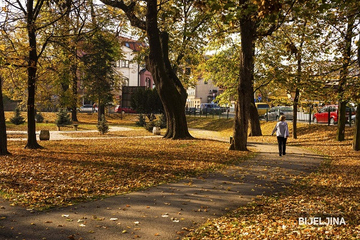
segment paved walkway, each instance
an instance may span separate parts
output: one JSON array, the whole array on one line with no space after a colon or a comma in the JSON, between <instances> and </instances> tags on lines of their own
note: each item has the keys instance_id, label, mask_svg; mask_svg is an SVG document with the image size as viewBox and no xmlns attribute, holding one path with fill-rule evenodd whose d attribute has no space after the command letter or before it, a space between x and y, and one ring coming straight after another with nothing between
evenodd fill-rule
<instances>
[{"instance_id":1,"label":"paved walkway","mask_svg":"<svg viewBox=\"0 0 360 240\"><path fill-rule=\"evenodd\" d=\"M189 230L198 226L209 218L216 218L249 202L256 196L264 194L271 194L282 190L286 186L290 184L293 179L307 174L315 169L323 159L319 156L312 153L296 147L288 147L288 154L279 158L276 145L252 143L248 145L252 151L258 152L255 158L247 160L236 166L231 167L223 171L196 178L189 178L176 183L165 184L142 191L122 195L88 203L84 203L74 206L43 212L38 212L17 207L11 207L8 202L0 199L0 239L23 239L30 240L49 239L53 240L78 239L114 240L139 238L144 239L180 239L187 234Z\"/></svg>"},{"instance_id":2,"label":"paved walkway","mask_svg":"<svg viewBox=\"0 0 360 240\"><path fill-rule=\"evenodd\" d=\"M98 132L98 130L85 130L79 131L69 130L71 131L65 130L66 131L62 130L63 131L50 131L50 140L56 140L77 139L88 139L88 137L74 137L69 135L69 133L72 134L77 133L81 133ZM10 138L7 140L14 141L23 140L27 140L27 132L25 131L7 131L8 136L9 135L23 135L23 137L15 138ZM109 126L109 131L130 131L134 129L127 127L113 126ZM98 139L109 139L109 137L97 137L95 138ZM36 132L37 138L38 141L40 132L38 131ZM96 137L91 138L93 139Z\"/></svg>"}]
</instances>

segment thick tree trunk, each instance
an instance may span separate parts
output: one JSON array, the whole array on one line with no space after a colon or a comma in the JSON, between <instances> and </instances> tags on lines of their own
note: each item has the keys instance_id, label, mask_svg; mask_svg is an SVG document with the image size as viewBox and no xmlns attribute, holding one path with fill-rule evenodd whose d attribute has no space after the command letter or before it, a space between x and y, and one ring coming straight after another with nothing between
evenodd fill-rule
<instances>
[{"instance_id":1,"label":"thick tree trunk","mask_svg":"<svg viewBox=\"0 0 360 240\"><path fill-rule=\"evenodd\" d=\"M250 113L250 108L249 99L253 99L252 82L253 78L254 64L254 46L256 30L256 24L252 21L251 16L244 15L240 20L241 44L240 68L239 81L237 89L237 100L234 123L234 127L233 140L230 146L230 150L234 150L247 151L247 137L248 125ZM245 3L245 0L241 0L240 3Z\"/></svg>"},{"instance_id":2,"label":"thick tree trunk","mask_svg":"<svg viewBox=\"0 0 360 240\"><path fill-rule=\"evenodd\" d=\"M27 111L28 117L27 115L28 127L28 136L27 143L25 148L34 149L42 148L37 142L36 137L36 133L35 110L35 92L36 76L38 60L36 45L36 35L34 23L33 18L32 3L28 3L28 19L27 26L29 42L29 51L28 70L27 68L28 76L28 92Z\"/></svg>"},{"instance_id":3,"label":"thick tree trunk","mask_svg":"<svg viewBox=\"0 0 360 240\"><path fill-rule=\"evenodd\" d=\"M183 139L192 138L188 130L185 113L185 107L187 94L185 89L171 67L168 55L168 42L169 38L168 34L164 32L160 33L157 24L157 0L150 0L147 5L146 26L147 35L149 40L149 45L150 49L149 56L147 60L147 64L154 79L157 91L162 102L167 119L167 131L164 137L166 138L179 139Z\"/></svg>"},{"instance_id":4,"label":"thick tree trunk","mask_svg":"<svg viewBox=\"0 0 360 240\"><path fill-rule=\"evenodd\" d=\"M252 101L250 105L250 125L251 129L250 136L262 136L262 134L260 122L258 112L254 102L252 98Z\"/></svg>"},{"instance_id":5,"label":"thick tree trunk","mask_svg":"<svg viewBox=\"0 0 360 240\"><path fill-rule=\"evenodd\" d=\"M10 154L7 149L7 142L6 125L5 118L3 101L2 88L2 78L0 75L0 155L5 155Z\"/></svg>"},{"instance_id":6,"label":"thick tree trunk","mask_svg":"<svg viewBox=\"0 0 360 240\"><path fill-rule=\"evenodd\" d=\"M353 148L355 151L359 151L360 149L360 102L358 102L357 105L357 110L355 119L355 130L353 140Z\"/></svg>"},{"instance_id":7,"label":"thick tree trunk","mask_svg":"<svg viewBox=\"0 0 360 240\"><path fill-rule=\"evenodd\" d=\"M158 92L161 100L163 104L166 116L167 122L167 131L164 136L166 138L179 139L183 139L192 138L188 131L186 119L185 114L185 102L181 100L180 102L181 97L179 93L171 87L166 86L167 84L164 86L159 88ZM161 81L165 82L164 80Z\"/></svg>"},{"instance_id":8,"label":"thick tree trunk","mask_svg":"<svg viewBox=\"0 0 360 240\"><path fill-rule=\"evenodd\" d=\"M157 0L147 0L146 17L146 21L139 19L135 13L136 1L132 1L127 5L122 1L100 0L104 3L114 7L122 9L126 14L132 25L146 31L149 43L149 55L146 61L147 67L151 72L155 82L157 91L162 102L167 119L167 131L164 138L183 139L192 138L188 130L185 113L185 106L187 95L185 88L182 85L170 63L168 55L168 34L159 30L158 25L158 7Z\"/></svg>"}]
</instances>

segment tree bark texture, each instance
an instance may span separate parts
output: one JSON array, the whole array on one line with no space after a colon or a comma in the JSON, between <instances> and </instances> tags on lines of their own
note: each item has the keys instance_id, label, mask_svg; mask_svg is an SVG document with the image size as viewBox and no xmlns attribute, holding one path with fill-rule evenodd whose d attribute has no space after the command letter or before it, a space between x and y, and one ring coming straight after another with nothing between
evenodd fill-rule
<instances>
[{"instance_id":1,"label":"tree bark texture","mask_svg":"<svg viewBox=\"0 0 360 240\"><path fill-rule=\"evenodd\" d=\"M298 86L301 82L302 68L302 56L298 51L296 55L297 59L297 74L296 85L295 94L293 102L293 138L296 139L297 139L297 112L299 100L300 92ZM301 43L300 51L302 50L303 40Z\"/></svg>"},{"instance_id":2,"label":"tree bark texture","mask_svg":"<svg viewBox=\"0 0 360 240\"><path fill-rule=\"evenodd\" d=\"M295 95L293 103L293 132L292 134L294 139L297 139L297 117L299 97L299 90L300 89L296 88L295 93Z\"/></svg>"},{"instance_id":3,"label":"tree bark texture","mask_svg":"<svg viewBox=\"0 0 360 240\"><path fill-rule=\"evenodd\" d=\"M347 82L348 72L348 68L350 63L351 55L351 44L353 36L354 17L349 17L347 25L347 30L344 41L343 64L342 68L340 71L340 76L338 90L338 126L336 138L337 141L343 141L345 138L346 110L346 102L344 98L344 95Z\"/></svg>"},{"instance_id":4,"label":"tree bark texture","mask_svg":"<svg viewBox=\"0 0 360 240\"><path fill-rule=\"evenodd\" d=\"M99 98L98 111L98 121L99 123L102 119L102 115L104 115L105 118L105 104L99 101L101 100Z\"/></svg>"},{"instance_id":5,"label":"tree bark texture","mask_svg":"<svg viewBox=\"0 0 360 240\"><path fill-rule=\"evenodd\" d=\"M168 45L169 37L167 33L159 31L158 22L158 9L157 0L147 0L146 17L146 21L139 19L136 14L136 1L132 1L127 5L122 1L101 0L103 3L123 10L131 23L131 25L139 28L145 31L148 38L150 51L146 61L147 67L153 77L156 87L158 93L163 105L167 120L167 131L164 137L166 138L179 139L187 139L192 137L188 131L185 112L185 107L187 95L186 90L183 86L170 63L168 55Z\"/></svg>"},{"instance_id":6,"label":"tree bark texture","mask_svg":"<svg viewBox=\"0 0 360 240\"><path fill-rule=\"evenodd\" d=\"M192 138L188 130L185 112L185 107L187 95L186 91L179 79L176 75L171 66L168 54L169 49L168 47L169 35L165 32L160 32L157 25L157 0L149 0L147 5L146 24L146 30L149 42L150 52L147 60L147 64L156 84L156 88L163 105L167 121L167 131L164 137L166 138L179 139L183 139Z\"/></svg>"},{"instance_id":7,"label":"tree bark texture","mask_svg":"<svg viewBox=\"0 0 360 240\"><path fill-rule=\"evenodd\" d=\"M78 86L78 78L77 73L78 75L77 62L77 51L76 47L72 47L71 50L72 55L71 62L71 67L72 87L72 96L73 98L71 104L71 113L72 121L74 122L78 122L77 113L77 106Z\"/></svg>"},{"instance_id":8,"label":"tree bark texture","mask_svg":"<svg viewBox=\"0 0 360 240\"><path fill-rule=\"evenodd\" d=\"M353 148L355 151L359 151L360 149L360 102L358 102L357 105L357 110L355 119L355 130L353 140Z\"/></svg>"},{"instance_id":9,"label":"tree bark texture","mask_svg":"<svg viewBox=\"0 0 360 240\"><path fill-rule=\"evenodd\" d=\"M27 4L27 26L29 45L29 55L27 71L28 73L28 92L27 111L28 117L27 115L28 125L28 136L27 143L25 148L34 149L41 148L41 146L37 143L36 136L35 108L35 89L37 69L38 59L37 51L36 46L37 46L36 37L36 31L34 18L33 5L33 1L29 0Z\"/></svg>"},{"instance_id":10,"label":"tree bark texture","mask_svg":"<svg viewBox=\"0 0 360 240\"><path fill-rule=\"evenodd\" d=\"M250 105L250 125L251 129L250 136L262 136L261 125L260 126L259 115L257 109L255 105L255 103L252 98L252 101Z\"/></svg>"},{"instance_id":11,"label":"tree bark texture","mask_svg":"<svg viewBox=\"0 0 360 240\"><path fill-rule=\"evenodd\" d=\"M5 155L9 154L8 150L7 149L7 141L6 126L4 110L3 98L2 91L2 78L0 75L0 155Z\"/></svg>"},{"instance_id":12,"label":"tree bark texture","mask_svg":"<svg viewBox=\"0 0 360 240\"><path fill-rule=\"evenodd\" d=\"M238 100L237 104L236 102L234 125L233 140L230 146L230 150L247 151L247 139L248 125L250 113L250 103L254 101L253 98L252 84L254 67L254 45L256 33L256 25L252 20L250 15L243 15L240 19L241 47L239 83L238 81L237 94ZM246 3L246 0L240 0L240 4Z\"/></svg>"},{"instance_id":13,"label":"tree bark texture","mask_svg":"<svg viewBox=\"0 0 360 240\"><path fill-rule=\"evenodd\" d=\"M357 110L355 118L355 128L353 140L353 148L355 151L359 151L360 149L360 98L360 94L359 92L357 96L356 96L358 100L357 105ZM360 44L358 44L357 61L359 69L360 67ZM360 75L358 80L360 81Z\"/></svg>"}]
</instances>

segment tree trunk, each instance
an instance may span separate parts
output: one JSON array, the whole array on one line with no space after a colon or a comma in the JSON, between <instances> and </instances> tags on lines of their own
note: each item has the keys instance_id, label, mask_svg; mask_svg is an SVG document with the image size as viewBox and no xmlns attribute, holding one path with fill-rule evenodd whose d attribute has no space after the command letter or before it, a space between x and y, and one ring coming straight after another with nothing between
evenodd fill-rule
<instances>
[{"instance_id":1,"label":"tree trunk","mask_svg":"<svg viewBox=\"0 0 360 240\"><path fill-rule=\"evenodd\" d=\"M70 87L72 84L72 97L70 105L71 111L71 118L73 122L78 122L77 115L77 97L78 91L77 87L78 81L77 73L78 75L77 68L77 46L76 48L77 41L77 37L71 38L70 28L70 24L72 20L70 16L70 13L72 1L70 0L66 0L60 4L61 8L61 9L66 11L66 15L64 17L64 23L65 27L64 31L67 36L67 40L68 44L70 47L70 51L68 55L70 59L69 63L70 65L70 74L69 72L70 78ZM75 41L73 40L76 39Z\"/></svg>"},{"instance_id":2,"label":"tree trunk","mask_svg":"<svg viewBox=\"0 0 360 240\"><path fill-rule=\"evenodd\" d=\"M27 68L28 76L28 92L27 111L28 117L27 115L28 125L28 136L27 143L25 148L34 149L42 148L37 142L36 137L36 133L35 110L35 90L37 67L38 62L36 37L35 23L33 19L33 12L32 5L33 7L32 1L29 1L27 5L28 7L27 26L29 45L29 49L28 70Z\"/></svg>"},{"instance_id":3,"label":"tree trunk","mask_svg":"<svg viewBox=\"0 0 360 240\"><path fill-rule=\"evenodd\" d=\"M106 116L105 115L105 106L104 104L100 102L100 101L99 99L98 112L98 121L99 123L102 119L102 115Z\"/></svg>"},{"instance_id":4,"label":"tree trunk","mask_svg":"<svg viewBox=\"0 0 360 240\"><path fill-rule=\"evenodd\" d=\"M355 119L355 128L353 140L353 148L355 151L359 151L360 149L360 102L359 97L360 99L360 95L359 92L357 96L356 96L358 100L357 104L357 108ZM358 41L357 58L357 62L359 69L360 67L360 45ZM358 79L360 82L360 75Z\"/></svg>"},{"instance_id":5,"label":"tree trunk","mask_svg":"<svg viewBox=\"0 0 360 240\"><path fill-rule=\"evenodd\" d=\"M187 94L185 89L171 67L168 55L168 45L169 37L166 32L160 32L157 25L157 0L150 0L147 5L147 9L146 20L147 18L146 30L149 41L150 52L147 60L147 64L154 79L159 96L163 104L167 120L167 131L164 137L166 138L179 139L183 139L192 138L188 130L185 112L185 107Z\"/></svg>"},{"instance_id":6,"label":"tree trunk","mask_svg":"<svg viewBox=\"0 0 360 240\"><path fill-rule=\"evenodd\" d=\"M344 41L343 63L342 68L340 71L340 76L338 90L338 124L338 128L336 138L337 141L343 141L345 138L345 134L346 112L346 102L344 98L345 90L347 82L348 72L348 68L350 64L351 54L351 46L353 35L353 30L355 18L352 16L353 17L349 17L347 25L347 30Z\"/></svg>"},{"instance_id":7,"label":"tree trunk","mask_svg":"<svg viewBox=\"0 0 360 240\"><path fill-rule=\"evenodd\" d=\"M253 78L254 64L254 46L256 31L256 24L252 21L251 16L244 15L240 20L241 45L240 68L239 81L237 89L237 99L234 123L234 127L233 140L230 146L230 150L247 151L247 141L248 121L250 114L250 110L249 99L253 99L252 82ZM243 4L247 1L243 0L240 0L240 4Z\"/></svg>"},{"instance_id":8,"label":"tree trunk","mask_svg":"<svg viewBox=\"0 0 360 240\"><path fill-rule=\"evenodd\" d=\"M338 127L336 136L336 140L339 141L343 141L345 138L345 132L346 114L346 106L347 102L341 101L339 101L338 108Z\"/></svg>"},{"instance_id":9,"label":"tree trunk","mask_svg":"<svg viewBox=\"0 0 360 240\"><path fill-rule=\"evenodd\" d=\"M299 87L301 83L302 73L302 57L303 45L305 41L305 29L307 25L307 20L305 20L303 26L304 28L300 38L300 45L297 49L294 44L293 46L295 50L295 54L297 61L296 86L295 93L293 104L293 138L297 140L297 113L299 101L300 93Z\"/></svg>"},{"instance_id":10,"label":"tree trunk","mask_svg":"<svg viewBox=\"0 0 360 240\"><path fill-rule=\"evenodd\" d=\"M250 125L251 129L250 136L262 136L262 134L260 122L258 112L254 102L252 98L252 101L250 105Z\"/></svg>"},{"instance_id":11,"label":"tree trunk","mask_svg":"<svg viewBox=\"0 0 360 240\"><path fill-rule=\"evenodd\" d=\"M353 140L353 148L355 151L359 151L360 149L360 102L358 102L357 105L357 110L355 119L355 128Z\"/></svg>"},{"instance_id":12,"label":"tree trunk","mask_svg":"<svg viewBox=\"0 0 360 240\"><path fill-rule=\"evenodd\" d=\"M78 88L77 65L77 58L76 47L74 52L73 50L72 52L73 56L74 60L73 58L74 61L71 61L71 67L72 85L72 98L73 98L71 102L71 113L72 121L74 122L78 122L77 113L77 104Z\"/></svg>"},{"instance_id":13,"label":"tree trunk","mask_svg":"<svg viewBox=\"0 0 360 240\"><path fill-rule=\"evenodd\" d=\"M2 78L0 75L0 155L5 155L10 154L7 149L7 142L6 125L5 118L3 101L2 88Z\"/></svg>"},{"instance_id":14,"label":"tree trunk","mask_svg":"<svg viewBox=\"0 0 360 240\"><path fill-rule=\"evenodd\" d=\"M295 95L293 103L293 138L296 139L297 139L297 113L299 98L299 90L300 89L296 88L295 93Z\"/></svg>"},{"instance_id":15,"label":"tree trunk","mask_svg":"<svg viewBox=\"0 0 360 240\"><path fill-rule=\"evenodd\" d=\"M122 1L100 0L104 3L111 6L122 9L125 13L133 26L137 27L145 31L149 42L149 54L146 60L147 67L153 76L157 91L162 102L167 119L167 131L164 137L166 138L179 139L193 138L188 131L185 113L185 106L187 95L186 91L176 74L170 63L168 55L168 41L169 35L165 32L160 32L158 25L158 7L157 0L147 0L146 15L145 21L137 17L136 10L136 1L132 1L127 5Z\"/></svg>"}]
</instances>

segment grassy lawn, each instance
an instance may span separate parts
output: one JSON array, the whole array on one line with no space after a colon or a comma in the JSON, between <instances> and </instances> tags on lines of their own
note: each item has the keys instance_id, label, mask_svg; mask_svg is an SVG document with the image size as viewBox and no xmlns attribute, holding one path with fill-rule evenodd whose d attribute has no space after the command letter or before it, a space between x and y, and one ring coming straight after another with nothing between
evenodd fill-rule
<instances>
[{"instance_id":1,"label":"grassy lawn","mask_svg":"<svg viewBox=\"0 0 360 240\"><path fill-rule=\"evenodd\" d=\"M100 134L98 131L94 132L84 132L78 131L70 133L64 133L63 135L69 136L74 138L79 137L84 137L88 138L97 137L105 138L122 137L134 137L149 136L153 136L152 132L147 131L142 127L131 127L132 131L114 131L110 130L108 133L104 134Z\"/></svg>"},{"instance_id":2,"label":"grassy lawn","mask_svg":"<svg viewBox=\"0 0 360 240\"><path fill-rule=\"evenodd\" d=\"M77 124L79 124L78 130L96 130L97 118L97 113L77 113L78 120ZM137 120L138 116L136 115L128 114L122 119L120 114L114 113L106 116L109 125L115 125L134 126L134 124ZM53 112L45 112L41 113L44 118L44 123L36 123L36 130L38 131L46 129L47 130L56 131L57 127L55 123L57 113ZM10 122L10 118L12 118L14 114L13 112L5 112L5 117L7 120L7 131L15 131L13 130L21 131L27 131L27 125L25 124L19 125L15 125ZM62 127L61 130L71 130L73 129L72 125L67 127ZM26 119L27 115L26 112L21 112L22 117Z\"/></svg>"},{"instance_id":3,"label":"grassy lawn","mask_svg":"<svg viewBox=\"0 0 360 240\"><path fill-rule=\"evenodd\" d=\"M298 139L289 138L289 145L301 146L313 150L318 153L328 157L328 161L318 171L299 181L285 192L276 196L256 198L253 203L236 210L223 217L209 221L189 235L188 239L336 239L360 239L360 152L352 151L352 144L353 128L346 127L346 141L339 142L335 141L336 126L298 124ZM299 218L307 218L308 223L313 217L320 217L326 223L328 217L346 221L346 225L331 225L299 224ZM249 141L266 142L275 142L276 138L270 135L275 123L268 123L262 122L263 137L249 137ZM290 133L292 127L290 123Z\"/></svg>"}]
</instances>

